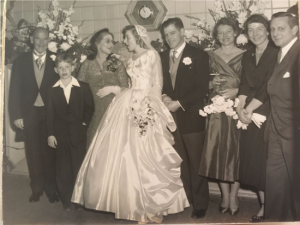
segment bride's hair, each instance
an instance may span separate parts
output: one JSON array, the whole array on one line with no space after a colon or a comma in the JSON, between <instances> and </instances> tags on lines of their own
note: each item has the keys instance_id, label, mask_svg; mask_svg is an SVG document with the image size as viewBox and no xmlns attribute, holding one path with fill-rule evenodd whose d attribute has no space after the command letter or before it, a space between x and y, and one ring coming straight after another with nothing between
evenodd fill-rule
<instances>
[{"instance_id":1,"label":"bride's hair","mask_svg":"<svg viewBox=\"0 0 300 225\"><path fill-rule=\"evenodd\" d=\"M136 42L140 47L145 48L146 48L144 41L142 40L137 31L135 26L133 25L128 25L126 26L122 29L123 39L125 39L125 35L127 31L130 31L133 35L134 39L135 37Z\"/></svg>"},{"instance_id":2,"label":"bride's hair","mask_svg":"<svg viewBox=\"0 0 300 225\"><path fill-rule=\"evenodd\" d=\"M109 32L109 29L105 28L95 33L90 40L90 49L92 52L88 57L89 60L94 60L96 57L98 52L97 47L97 43L99 43L107 34L111 35L113 39L115 39L114 38L113 34Z\"/></svg>"}]
</instances>

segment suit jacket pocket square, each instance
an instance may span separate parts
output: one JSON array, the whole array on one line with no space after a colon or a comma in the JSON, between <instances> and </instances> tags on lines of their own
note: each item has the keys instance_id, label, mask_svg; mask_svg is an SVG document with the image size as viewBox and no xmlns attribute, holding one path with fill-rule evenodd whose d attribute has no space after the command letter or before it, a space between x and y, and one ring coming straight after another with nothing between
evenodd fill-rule
<instances>
[{"instance_id":1,"label":"suit jacket pocket square","mask_svg":"<svg viewBox=\"0 0 300 225\"><path fill-rule=\"evenodd\" d=\"M289 78L290 77L290 73L288 72L286 72L283 77L284 78Z\"/></svg>"}]
</instances>

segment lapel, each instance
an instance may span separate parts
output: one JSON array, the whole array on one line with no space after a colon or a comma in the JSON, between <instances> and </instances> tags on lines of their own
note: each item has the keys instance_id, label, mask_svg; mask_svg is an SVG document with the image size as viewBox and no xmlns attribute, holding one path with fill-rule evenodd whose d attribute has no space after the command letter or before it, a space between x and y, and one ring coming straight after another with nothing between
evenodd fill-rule
<instances>
[{"instance_id":1,"label":"lapel","mask_svg":"<svg viewBox=\"0 0 300 225\"><path fill-rule=\"evenodd\" d=\"M51 79L51 73L53 73L54 68L51 67L51 66L53 62L51 61L53 61L50 57L50 52L48 51L46 51L45 63L45 67L44 74L41 84L40 89L41 91L44 87L48 82L47 82L50 77Z\"/></svg>"},{"instance_id":2,"label":"lapel","mask_svg":"<svg viewBox=\"0 0 300 225\"><path fill-rule=\"evenodd\" d=\"M38 88L38 86L37 81L35 75L34 67L33 63L35 63L34 60L33 56L33 52L29 52L28 55L29 56L25 58L24 65L26 65L26 67L28 74L28 78L31 84L32 83L35 87L37 90Z\"/></svg>"},{"instance_id":3,"label":"lapel","mask_svg":"<svg viewBox=\"0 0 300 225\"><path fill-rule=\"evenodd\" d=\"M164 83L163 85L169 90L173 90L171 79L171 76L169 70L170 70L170 66L169 62L170 58L170 49L169 49L162 53L164 54L161 55L162 59L161 57L163 67Z\"/></svg>"},{"instance_id":4,"label":"lapel","mask_svg":"<svg viewBox=\"0 0 300 225\"><path fill-rule=\"evenodd\" d=\"M181 82L181 79L182 81L184 75L189 68L190 66L184 64L183 61L184 58L188 57L192 59L192 64L193 62L193 60L190 51L191 50L189 45L186 42L186 45L184 49L183 50L181 58L179 63L177 72L176 77L175 83L174 92L177 91L178 87L178 86Z\"/></svg>"},{"instance_id":5,"label":"lapel","mask_svg":"<svg viewBox=\"0 0 300 225\"><path fill-rule=\"evenodd\" d=\"M283 76L285 72L288 72L289 68L289 66L293 64L294 60L299 52L299 40L297 40L289 50L280 63L281 64L276 64L276 65L273 72L273 76L280 77L278 76Z\"/></svg>"},{"instance_id":6,"label":"lapel","mask_svg":"<svg viewBox=\"0 0 300 225\"><path fill-rule=\"evenodd\" d=\"M71 91L69 102L69 106L72 107L70 106L78 105L80 97L80 87L74 86L72 86Z\"/></svg>"},{"instance_id":7,"label":"lapel","mask_svg":"<svg viewBox=\"0 0 300 225\"><path fill-rule=\"evenodd\" d=\"M61 107L62 108L66 110L67 110L67 106L68 106L63 90L60 86L56 86L58 87L50 87L53 88L54 96L54 101L58 102L58 103Z\"/></svg>"}]
</instances>

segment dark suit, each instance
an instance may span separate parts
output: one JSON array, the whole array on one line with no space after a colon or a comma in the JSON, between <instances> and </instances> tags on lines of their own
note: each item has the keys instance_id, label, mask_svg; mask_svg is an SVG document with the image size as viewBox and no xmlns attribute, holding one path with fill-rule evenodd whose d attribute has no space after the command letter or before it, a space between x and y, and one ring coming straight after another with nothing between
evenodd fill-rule
<instances>
[{"instance_id":1,"label":"dark suit","mask_svg":"<svg viewBox=\"0 0 300 225\"><path fill-rule=\"evenodd\" d=\"M298 85L298 75L299 41L298 39L290 49L280 63L275 66L272 76L268 83L268 93L270 97L271 107L270 119L267 122L265 137L268 135L269 141L267 165L266 190L266 210L265 215L267 220L276 221L300 220L300 161L299 138L300 138L299 131L297 131L297 105L299 100Z\"/></svg>"},{"instance_id":2,"label":"dark suit","mask_svg":"<svg viewBox=\"0 0 300 225\"><path fill-rule=\"evenodd\" d=\"M72 86L68 105L63 90L60 86L50 88L48 96L47 113L47 136L54 136L58 142L55 150L56 162L56 179L60 198L64 206L69 206L75 183L76 177L86 153L86 149L87 129L92 117L94 110L94 102L91 90L88 84L79 81L80 87Z\"/></svg>"},{"instance_id":3,"label":"dark suit","mask_svg":"<svg viewBox=\"0 0 300 225\"><path fill-rule=\"evenodd\" d=\"M209 80L209 58L207 53L201 50L186 44L179 63L175 83L175 87L173 88L171 80L170 69L170 50L167 50L161 53L161 58L163 70L163 94L167 95L173 100L178 100L184 109L180 108L174 113L172 114L177 124L177 130L173 133L175 140L175 148L183 161L181 165L181 177L189 200L193 202L194 210L207 209L209 198L207 178L198 175L198 171L204 143L205 119L199 115L199 109L204 108L204 100L208 92ZM185 65L182 60L189 57L192 61L190 65Z\"/></svg>"},{"instance_id":4,"label":"dark suit","mask_svg":"<svg viewBox=\"0 0 300 225\"><path fill-rule=\"evenodd\" d=\"M54 69L55 65L48 52L47 52L45 60L45 68L43 78L39 89L35 75L33 61L33 52L28 52L16 59L13 65L11 79L10 95L9 98L10 113L12 121L19 119L23 119L24 125L24 133L26 137L25 142L25 149L31 183L30 184L33 193L42 194L45 189L47 195L52 194L56 192L54 171L54 152L49 148L47 143L45 117L46 115L45 106L38 107L34 106L39 92L40 94L44 105L47 105L47 91L59 78L58 74L55 73Z\"/></svg>"}]
</instances>

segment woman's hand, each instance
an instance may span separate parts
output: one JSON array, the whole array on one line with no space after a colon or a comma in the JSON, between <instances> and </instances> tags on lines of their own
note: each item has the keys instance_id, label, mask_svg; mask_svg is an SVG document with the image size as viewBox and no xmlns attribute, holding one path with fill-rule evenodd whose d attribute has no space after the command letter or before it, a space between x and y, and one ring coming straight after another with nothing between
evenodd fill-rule
<instances>
[{"instance_id":1,"label":"woman's hand","mask_svg":"<svg viewBox=\"0 0 300 225\"><path fill-rule=\"evenodd\" d=\"M245 109L240 109L242 110L237 110L239 118L240 121L246 124L250 124L252 122L251 118L252 116L252 112L249 112Z\"/></svg>"},{"instance_id":2,"label":"woman's hand","mask_svg":"<svg viewBox=\"0 0 300 225\"><path fill-rule=\"evenodd\" d=\"M227 80L218 75L216 75L212 81L212 85L215 86L219 86L225 81Z\"/></svg>"},{"instance_id":3,"label":"woman's hand","mask_svg":"<svg viewBox=\"0 0 300 225\"><path fill-rule=\"evenodd\" d=\"M122 89L118 86L107 86L103 88L98 90L97 95L101 98L105 97L106 96L111 93L114 93L115 95L119 93L121 90Z\"/></svg>"},{"instance_id":4,"label":"woman's hand","mask_svg":"<svg viewBox=\"0 0 300 225\"><path fill-rule=\"evenodd\" d=\"M218 94L222 95L225 99L231 99L235 98L238 92L238 88L232 88L224 90L218 92Z\"/></svg>"}]
</instances>

